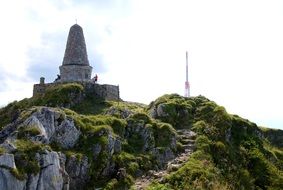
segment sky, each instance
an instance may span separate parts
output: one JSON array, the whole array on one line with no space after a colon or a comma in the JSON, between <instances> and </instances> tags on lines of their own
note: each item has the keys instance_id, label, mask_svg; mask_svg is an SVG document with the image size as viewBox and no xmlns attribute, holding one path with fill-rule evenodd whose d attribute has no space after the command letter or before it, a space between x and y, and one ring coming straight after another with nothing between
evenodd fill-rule
<instances>
[{"instance_id":1,"label":"sky","mask_svg":"<svg viewBox=\"0 0 283 190\"><path fill-rule=\"evenodd\" d=\"M83 0L79 1L71 0L11 0L0 3L0 21L2 25L0 31L0 106L4 106L10 102L32 96L33 84L38 83L41 76L45 77L47 82L53 82L59 72L59 67L62 63L69 29L76 21L83 28L87 46L89 62L93 67L93 75L98 73L99 83L119 85L121 98L128 101L141 102L147 104L164 94L173 93L184 95L185 73L185 51L189 52L189 78L192 96L202 95L225 107L229 113L236 114L255 122L260 126L283 129L283 91L282 87L283 75L283 0L273 0L173 0Z\"/></svg>"}]
</instances>

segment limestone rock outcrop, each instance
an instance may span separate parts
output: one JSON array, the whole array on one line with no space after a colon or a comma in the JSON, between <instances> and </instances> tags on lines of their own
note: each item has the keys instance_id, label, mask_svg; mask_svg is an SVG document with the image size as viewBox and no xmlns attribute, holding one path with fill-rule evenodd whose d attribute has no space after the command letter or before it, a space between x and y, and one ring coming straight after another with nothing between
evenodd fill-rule
<instances>
[{"instance_id":1,"label":"limestone rock outcrop","mask_svg":"<svg viewBox=\"0 0 283 190\"><path fill-rule=\"evenodd\" d=\"M16 169L14 158L14 155L12 154L4 154L0 156L0 189L24 189L26 182L26 181L22 180L24 181L19 180L13 175L12 175L11 171Z\"/></svg>"},{"instance_id":2,"label":"limestone rock outcrop","mask_svg":"<svg viewBox=\"0 0 283 190\"><path fill-rule=\"evenodd\" d=\"M27 112L27 116L19 117L15 122L8 125L0 132L0 140L1 142L0 147L5 153L0 156L0 189L30 190L45 189L56 190L69 189L70 178L68 173L65 171L66 157L65 155L59 152L51 151L46 149L35 152L34 164L32 167L38 167L40 171L32 173L19 174L17 166L15 162L16 158L19 160L19 164L27 164L27 167L30 167L28 161L21 161L21 157L29 156L18 150L17 146L27 146L25 145L21 145L21 139L25 139L39 145L47 145L51 143L55 143L62 148L72 148L78 140L81 133L75 125L73 120L58 110L52 108L42 107L37 108L33 108ZM30 151L36 151L31 148L27 153L28 155ZM85 172L77 176L80 176L86 175ZM70 173L75 173L68 167Z\"/></svg>"},{"instance_id":3,"label":"limestone rock outcrop","mask_svg":"<svg viewBox=\"0 0 283 190\"><path fill-rule=\"evenodd\" d=\"M3 143L7 139L16 138L14 137L19 135L24 136L31 140L36 142L40 142L44 144L48 144L53 142L57 144L63 148L70 148L74 146L79 137L81 133L76 127L73 120L69 118L63 113L55 109L44 107L39 108L35 108L31 110L32 114L26 119L21 123L20 123L23 119L19 118L18 120L11 124L5 127L0 133L0 139Z\"/></svg>"},{"instance_id":4,"label":"limestone rock outcrop","mask_svg":"<svg viewBox=\"0 0 283 190\"><path fill-rule=\"evenodd\" d=\"M146 126L145 122L141 120L139 121L133 121L129 120L128 123L127 128L126 126L125 137L127 139L135 139L139 141L143 141L139 144L143 145L140 147L136 147L137 149L140 148L143 152L152 150L154 147L155 143L153 131L148 127Z\"/></svg>"},{"instance_id":5,"label":"limestone rock outcrop","mask_svg":"<svg viewBox=\"0 0 283 190\"><path fill-rule=\"evenodd\" d=\"M68 160L66 163L66 171L68 174L70 181L69 187L72 189L76 190L77 189L81 189L86 183L89 179L89 174L88 176L90 165L88 158L89 157L84 156L81 158L79 158L74 155L72 155Z\"/></svg>"},{"instance_id":6,"label":"limestone rock outcrop","mask_svg":"<svg viewBox=\"0 0 283 190\"><path fill-rule=\"evenodd\" d=\"M64 168L61 167L59 154L57 152L44 150L41 154L37 153L36 158L40 167L40 171L36 174L27 174L24 176L20 177L15 174L17 172L17 168L15 164L14 154L4 154L0 156L0 165L1 163L0 172L0 189L15 190L30 190L47 189L54 190L69 189L68 176L66 181L66 174Z\"/></svg>"}]
</instances>

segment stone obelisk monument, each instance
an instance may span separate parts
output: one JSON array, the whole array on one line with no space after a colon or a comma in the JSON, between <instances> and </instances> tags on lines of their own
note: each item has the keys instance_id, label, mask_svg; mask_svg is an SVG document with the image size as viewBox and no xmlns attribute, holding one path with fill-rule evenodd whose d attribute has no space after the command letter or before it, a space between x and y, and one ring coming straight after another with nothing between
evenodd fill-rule
<instances>
[{"instance_id":1,"label":"stone obelisk monument","mask_svg":"<svg viewBox=\"0 0 283 190\"><path fill-rule=\"evenodd\" d=\"M87 53L87 50L85 41L82 27L77 24L74 24L70 29L66 46L63 62L61 66L59 67L60 71L60 78L57 82L62 82L83 81L90 81L91 79L92 68L89 64Z\"/></svg>"},{"instance_id":2,"label":"stone obelisk monument","mask_svg":"<svg viewBox=\"0 0 283 190\"><path fill-rule=\"evenodd\" d=\"M63 84L70 83L74 82L83 86L85 91L93 96L93 97L102 98L106 100L120 100L119 86L112 85L108 84L98 84L96 80L91 79L92 68L89 63L87 54L87 50L82 27L75 23L70 29L68 37L64 56L62 65L58 68L60 69L60 74L54 82L50 83L45 83L45 78L43 77L40 78L40 84L34 84L33 92L33 96L43 96L47 90L57 86L58 87Z\"/></svg>"}]
</instances>

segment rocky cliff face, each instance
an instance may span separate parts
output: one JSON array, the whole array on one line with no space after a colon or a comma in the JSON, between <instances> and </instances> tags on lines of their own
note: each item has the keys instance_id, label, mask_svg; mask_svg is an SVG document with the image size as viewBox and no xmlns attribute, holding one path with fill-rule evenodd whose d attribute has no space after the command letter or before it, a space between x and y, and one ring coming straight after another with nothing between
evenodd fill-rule
<instances>
[{"instance_id":1,"label":"rocky cliff face","mask_svg":"<svg viewBox=\"0 0 283 190\"><path fill-rule=\"evenodd\" d=\"M78 104L69 99L67 105L72 105L77 112L64 108L45 107L41 104L51 105L46 101L39 101L33 98L13 103L4 108L0 109L0 189L30 190L35 189L100 189L128 189L132 188L137 189L267 189L281 189L283 182L283 154L280 130L269 130L260 128L255 124L237 116L228 114L224 108L203 97L185 98L174 94L160 97L148 106L135 103L122 102L90 101L86 99ZM63 106L61 100L66 103L64 98L57 100L53 97L49 99L53 105Z\"/></svg>"},{"instance_id":2,"label":"rocky cliff face","mask_svg":"<svg viewBox=\"0 0 283 190\"><path fill-rule=\"evenodd\" d=\"M94 187L97 186L93 180L104 180L111 179L112 176L120 176L119 171L125 167L124 158L120 156L125 154L125 149L134 153L145 153L146 158L139 157L141 163L146 161L153 165L153 155L156 159L156 167L162 167L171 159L175 158L176 146L176 134L171 126L166 130L164 126L164 131L168 133L172 133L168 139L168 147L163 150L157 147L155 142L158 129L157 123L152 123L147 115L131 113L124 117L125 120L115 119L111 114L117 108L113 107L103 116L95 118L89 118L78 115L72 111L46 107L34 107L23 111L15 121L5 126L0 132L0 148L1 152L0 161L1 168L0 183L0 189L57 189L76 189L87 188L87 185ZM133 175L142 175L144 169L132 168ZM106 125L107 119L112 120L110 126ZM127 179L127 174L121 177ZM133 165L138 164L132 161ZM86 123L81 123L83 119Z\"/></svg>"},{"instance_id":3,"label":"rocky cliff face","mask_svg":"<svg viewBox=\"0 0 283 190\"><path fill-rule=\"evenodd\" d=\"M63 148L72 148L78 140L81 132L76 128L72 119L65 117L67 116L58 110L44 107L30 109L27 114L32 113L26 118L20 118L13 123L6 126L1 132L1 142L0 146L4 152L0 157L1 166L0 189L68 189L70 181L69 176L65 169L66 161L66 155L60 152L51 151L49 146L45 146L53 143ZM28 143L36 144L38 147L33 149ZM20 168L16 167L21 164ZM72 165L71 163L66 166ZM32 164L30 159L32 159Z\"/></svg>"}]
</instances>

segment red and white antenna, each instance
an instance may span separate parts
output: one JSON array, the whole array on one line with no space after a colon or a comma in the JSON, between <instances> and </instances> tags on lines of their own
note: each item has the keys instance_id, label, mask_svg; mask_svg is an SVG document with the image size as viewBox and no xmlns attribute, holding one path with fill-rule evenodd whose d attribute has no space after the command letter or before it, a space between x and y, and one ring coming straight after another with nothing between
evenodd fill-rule
<instances>
[{"instance_id":1,"label":"red and white antenna","mask_svg":"<svg viewBox=\"0 0 283 190\"><path fill-rule=\"evenodd\" d=\"M185 89L185 97L190 97L190 85L188 79L188 53L186 50L186 74Z\"/></svg>"}]
</instances>

